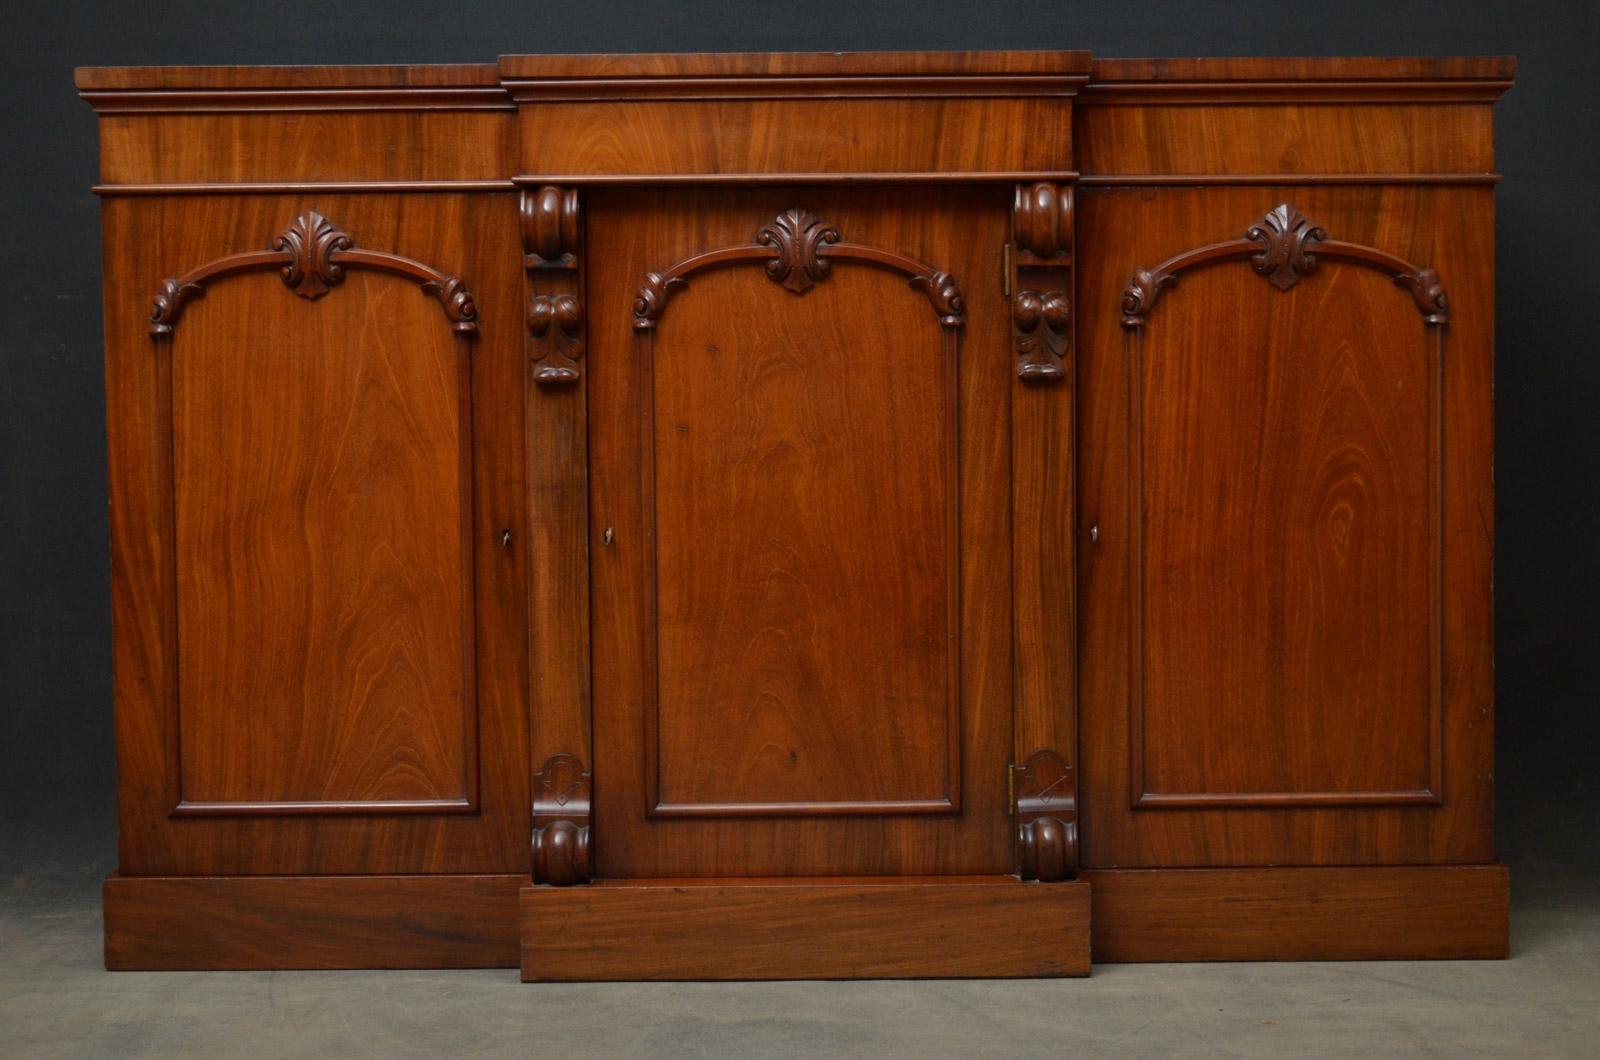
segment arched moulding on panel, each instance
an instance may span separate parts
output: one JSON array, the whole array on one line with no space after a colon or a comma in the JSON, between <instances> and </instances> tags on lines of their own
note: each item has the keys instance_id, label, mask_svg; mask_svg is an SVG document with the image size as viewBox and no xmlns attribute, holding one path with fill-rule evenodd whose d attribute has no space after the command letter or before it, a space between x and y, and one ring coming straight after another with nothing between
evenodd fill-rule
<instances>
[{"instance_id":1,"label":"arched moulding on panel","mask_svg":"<svg viewBox=\"0 0 1600 1060\"><path fill-rule=\"evenodd\" d=\"M1292 203L1280 203L1247 228L1241 239L1206 245L1179 253L1149 268L1136 269L1122 299L1123 327L1133 329L1141 328L1163 292L1177 283L1180 274L1206 265L1248 259L1252 268L1279 290L1288 291L1316 270L1323 259L1357 264L1383 272L1411 295L1426 325L1437 328L1448 323L1448 299L1435 269L1417 266L1378 248L1332 239L1325 228L1310 220Z\"/></svg>"},{"instance_id":2,"label":"arched moulding on panel","mask_svg":"<svg viewBox=\"0 0 1600 1060\"><path fill-rule=\"evenodd\" d=\"M633 304L634 327L641 330L653 330L673 296L687 287L689 276L707 269L739 264L763 264L768 277L799 296L830 275L833 261L848 261L885 268L904 275L912 287L927 298L943 328L958 329L965 323L965 302L957 282L948 272L938 270L903 254L873 246L843 241L840 230L802 207L792 207L758 230L752 242L709 250L688 257L659 272L648 272Z\"/></svg>"},{"instance_id":3,"label":"arched moulding on panel","mask_svg":"<svg viewBox=\"0 0 1600 1060\"><path fill-rule=\"evenodd\" d=\"M299 215L289 227L272 239L266 251L244 252L219 258L180 276L163 280L154 299L149 329L156 338L170 336L189 301L204 295L208 285L228 276L277 267L286 286L296 294L307 299L318 299L343 282L347 268L367 269L411 279L440 304L454 331L465 335L476 331L477 307L465 282L414 260L394 254L358 248L353 238L315 210Z\"/></svg>"}]
</instances>

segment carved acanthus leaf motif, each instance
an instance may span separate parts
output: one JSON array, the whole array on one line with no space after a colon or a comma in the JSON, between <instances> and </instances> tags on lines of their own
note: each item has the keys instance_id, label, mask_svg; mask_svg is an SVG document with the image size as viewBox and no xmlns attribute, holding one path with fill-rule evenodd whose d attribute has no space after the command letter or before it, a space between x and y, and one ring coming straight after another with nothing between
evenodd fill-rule
<instances>
[{"instance_id":1,"label":"carved acanthus leaf motif","mask_svg":"<svg viewBox=\"0 0 1600 1060\"><path fill-rule=\"evenodd\" d=\"M1025 380L1050 381L1064 379L1066 375L1064 360L1070 345L1071 302L1066 292L1057 290L1047 291L1025 290L1018 293L1013 303L1013 315L1016 332L1016 352L1023 359L1018 368L1019 377Z\"/></svg>"},{"instance_id":2,"label":"carved acanthus leaf motif","mask_svg":"<svg viewBox=\"0 0 1600 1060\"><path fill-rule=\"evenodd\" d=\"M350 250L354 245L353 239L316 211L309 211L296 219L287 230L273 239L270 249L290 254L289 261L280 269L284 283L301 296L311 300L327 294L329 289L343 280L344 270L333 258L335 251Z\"/></svg>"},{"instance_id":3,"label":"carved acanthus leaf motif","mask_svg":"<svg viewBox=\"0 0 1600 1060\"><path fill-rule=\"evenodd\" d=\"M937 271L912 277L909 282L912 287L922 292L929 300L939 319L940 324L947 328L958 328L964 324L964 299L952 275L944 271Z\"/></svg>"},{"instance_id":4,"label":"carved acanthus leaf motif","mask_svg":"<svg viewBox=\"0 0 1600 1060\"><path fill-rule=\"evenodd\" d=\"M1245 234L1245 238L1262 244L1262 250L1251 258L1252 267L1267 278L1274 287L1286 291L1294 286L1304 276L1315 270L1317 262L1312 251L1316 243L1329 238L1326 230L1310 221L1293 204L1283 203L1272 208L1263 219L1250 227Z\"/></svg>"},{"instance_id":5,"label":"carved acanthus leaf motif","mask_svg":"<svg viewBox=\"0 0 1600 1060\"><path fill-rule=\"evenodd\" d=\"M429 281L421 285L421 289L437 298L456 331L474 331L476 326L477 309L471 292L461 279L453 277L447 277L439 281Z\"/></svg>"},{"instance_id":6,"label":"carved acanthus leaf motif","mask_svg":"<svg viewBox=\"0 0 1600 1060\"><path fill-rule=\"evenodd\" d=\"M562 293L555 295L537 295L530 299L528 310L528 327L533 343L534 380L541 386L559 385L576 383L580 377L576 363L583 353L583 307L573 294Z\"/></svg>"},{"instance_id":7,"label":"carved acanthus leaf motif","mask_svg":"<svg viewBox=\"0 0 1600 1060\"><path fill-rule=\"evenodd\" d=\"M1422 268L1395 276L1395 283L1408 291L1423 314L1425 323L1430 326L1442 326L1448 322L1448 299L1436 270L1432 268Z\"/></svg>"},{"instance_id":8,"label":"carved acanthus leaf motif","mask_svg":"<svg viewBox=\"0 0 1600 1060\"><path fill-rule=\"evenodd\" d=\"M163 281L154 300L149 329L151 334L157 336L170 335L185 303L190 299L204 294L204 287L195 283L186 283L176 278L169 278Z\"/></svg>"},{"instance_id":9,"label":"carved acanthus leaf motif","mask_svg":"<svg viewBox=\"0 0 1600 1060\"><path fill-rule=\"evenodd\" d=\"M1124 292L1121 306L1123 315L1122 326L1131 329L1141 327L1149 311L1153 306L1161 290L1176 283L1176 273L1146 269L1139 269L1134 272L1132 280Z\"/></svg>"},{"instance_id":10,"label":"carved acanthus leaf motif","mask_svg":"<svg viewBox=\"0 0 1600 1060\"><path fill-rule=\"evenodd\" d=\"M687 285L686 279L657 272L649 272L646 276L646 281L640 288L633 305L634 327L638 329L649 329L654 327L660 313L665 306L673 291Z\"/></svg>"},{"instance_id":11,"label":"carved acanthus leaf motif","mask_svg":"<svg viewBox=\"0 0 1600 1060\"><path fill-rule=\"evenodd\" d=\"M829 263L817 253L823 243L837 243L840 238L839 230L803 208L795 207L784 211L773 221L760 229L754 239L757 244L776 248L780 253L766 265L767 275L798 295L805 292L829 273Z\"/></svg>"}]
</instances>

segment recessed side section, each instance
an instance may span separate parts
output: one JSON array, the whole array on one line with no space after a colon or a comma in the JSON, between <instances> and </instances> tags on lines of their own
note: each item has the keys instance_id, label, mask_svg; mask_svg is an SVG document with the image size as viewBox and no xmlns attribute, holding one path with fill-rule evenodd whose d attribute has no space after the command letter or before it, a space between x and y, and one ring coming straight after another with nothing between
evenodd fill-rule
<instances>
[{"instance_id":1,"label":"recessed side section","mask_svg":"<svg viewBox=\"0 0 1600 1060\"><path fill-rule=\"evenodd\" d=\"M170 877L109 877L104 886L106 969L116 971L511 967L517 965L517 894L525 875Z\"/></svg>"},{"instance_id":2,"label":"recessed side section","mask_svg":"<svg viewBox=\"0 0 1600 1060\"><path fill-rule=\"evenodd\" d=\"M1118 870L1085 873L1094 890L1093 949L1096 962L1171 962L1194 961L1495 959L1509 957L1509 874L1502 864L1466 866L1421 866L1322 868Z\"/></svg>"}]
</instances>

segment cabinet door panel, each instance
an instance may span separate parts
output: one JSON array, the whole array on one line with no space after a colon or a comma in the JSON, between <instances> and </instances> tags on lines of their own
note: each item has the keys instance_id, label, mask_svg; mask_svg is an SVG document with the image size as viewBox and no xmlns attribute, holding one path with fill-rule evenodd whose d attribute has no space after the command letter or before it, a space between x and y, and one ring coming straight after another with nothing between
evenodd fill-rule
<instances>
[{"instance_id":1,"label":"cabinet door panel","mask_svg":"<svg viewBox=\"0 0 1600 1060\"><path fill-rule=\"evenodd\" d=\"M107 361L122 872L133 874L279 874L525 871L530 823L521 542L501 532L520 525L523 323L515 199L512 195L170 196L105 203ZM356 251L410 259L415 274L349 263L318 298L299 297L305 274L285 276L266 250L274 237L314 210L350 236ZM151 303L165 280L223 260L257 263L215 274L185 300L169 335L151 337ZM463 278L477 301L476 337L460 338L443 306L450 294L424 287L435 270Z\"/></svg>"},{"instance_id":2,"label":"cabinet door panel","mask_svg":"<svg viewBox=\"0 0 1600 1060\"><path fill-rule=\"evenodd\" d=\"M1080 197L1081 513L1098 530L1079 558L1084 857L1091 866L1405 863L1488 860L1492 787L1489 562L1491 539L1492 202L1487 189L1246 187L1085 191ZM1269 283L1274 262L1214 254L1163 287L1148 313L1124 298L1133 274L1181 252L1235 240L1278 203L1294 203L1332 238L1436 269L1448 294L1448 326L1429 327L1416 301L1382 269L1335 256L1292 263L1298 282Z\"/></svg>"},{"instance_id":3,"label":"cabinet door panel","mask_svg":"<svg viewBox=\"0 0 1600 1060\"><path fill-rule=\"evenodd\" d=\"M1014 379L1007 307L997 288L1008 197L998 189L769 189L742 191L598 190L586 197L593 580L596 874L608 877L1009 871L1013 863L1004 789L1011 742L1009 392ZM800 294L785 288L756 259L695 272L647 330L632 328L634 302L647 275L714 248L751 244L758 229L792 207L803 207L841 231L841 242L887 249L953 273L966 295L966 325L955 333L909 276L867 262L838 260Z\"/></svg>"},{"instance_id":4,"label":"cabinet door panel","mask_svg":"<svg viewBox=\"0 0 1600 1060\"><path fill-rule=\"evenodd\" d=\"M352 272L336 294L309 304L290 295L276 274L256 273L227 280L185 312L171 345L181 780L181 809L247 812L294 806L309 809L397 803L469 808L476 797L476 741L471 576L470 371L466 353L433 304L407 279Z\"/></svg>"},{"instance_id":5,"label":"cabinet door panel","mask_svg":"<svg viewBox=\"0 0 1600 1060\"><path fill-rule=\"evenodd\" d=\"M645 463L654 469L645 535L652 540L656 673L651 758L658 771L654 814L761 812L947 811L959 803L957 549L955 350L927 305L895 274L858 267L800 297L782 296L760 268L719 270L698 278L664 316L651 343Z\"/></svg>"}]
</instances>

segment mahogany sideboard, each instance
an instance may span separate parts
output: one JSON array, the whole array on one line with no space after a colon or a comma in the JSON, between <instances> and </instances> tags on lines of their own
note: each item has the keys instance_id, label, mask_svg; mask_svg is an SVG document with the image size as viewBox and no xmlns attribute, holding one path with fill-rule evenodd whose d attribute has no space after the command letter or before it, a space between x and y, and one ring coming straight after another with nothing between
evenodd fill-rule
<instances>
[{"instance_id":1,"label":"mahogany sideboard","mask_svg":"<svg viewBox=\"0 0 1600 1060\"><path fill-rule=\"evenodd\" d=\"M519 966L528 980L1076 975L1096 961L1497 957L1508 953L1508 876L1492 852L1492 512L1493 106L1515 70L1506 58L1094 60L1085 52L532 56L459 66L82 68L76 84L100 121L120 869L104 885L106 965L115 969Z\"/></svg>"}]
</instances>

